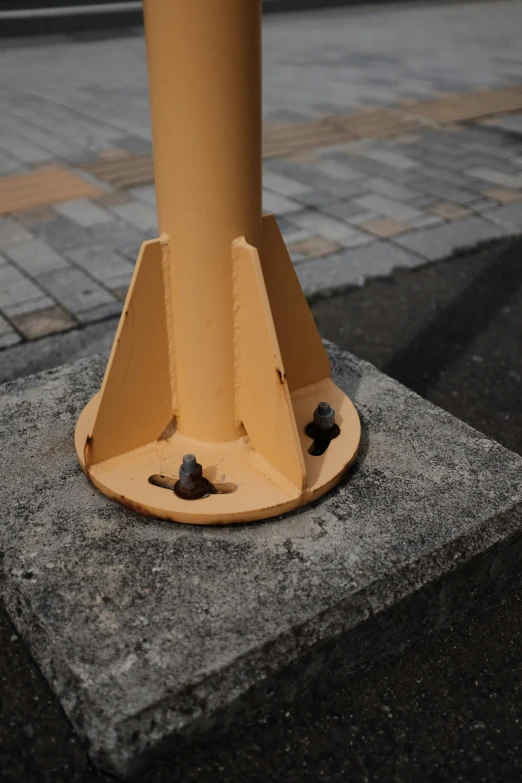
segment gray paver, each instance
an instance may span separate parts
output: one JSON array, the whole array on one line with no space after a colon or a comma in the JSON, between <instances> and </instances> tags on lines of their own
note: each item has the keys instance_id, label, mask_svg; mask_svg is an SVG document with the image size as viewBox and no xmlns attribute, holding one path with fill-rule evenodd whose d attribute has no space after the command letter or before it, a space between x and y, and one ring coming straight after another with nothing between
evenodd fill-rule
<instances>
[{"instance_id":1,"label":"gray paver","mask_svg":"<svg viewBox=\"0 0 522 783\"><path fill-rule=\"evenodd\" d=\"M439 196L438 200L446 200L455 202L464 205L469 204L478 199L477 194L471 191L448 184L441 181L427 178L428 179L416 179L411 182L412 187L425 192L431 196Z\"/></svg>"},{"instance_id":2,"label":"gray paver","mask_svg":"<svg viewBox=\"0 0 522 783\"><path fill-rule=\"evenodd\" d=\"M489 183L492 183L515 189L522 187L522 175L514 176L501 171L481 166L482 167L468 168L467 173L472 176Z\"/></svg>"},{"instance_id":3,"label":"gray paver","mask_svg":"<svg viewBox=\"0 0 522 783\"><path fill-rule=\"evenodd\" d=\"M129 189L129 193L130 193L139 200L143 201L149 204L155 208L156 206L156 194L154 185L144 185Z\"/></svg>"},{"instance_id":4,"label":"gray paver","mask_svg":"<svg viewBox=\"0 0 522 783\"><path fill-rule=\"evenodd\" d=\"M126 280L128 284L133 271L134 264L113 249L106 249L87 247L81 247L67 251L68 257L76 264L81 267L92 276L112 287L125 284L119 281ZM113 283L116 278L118 283Z\"/></svg>"},{"instance_id":5,"label":"gray paver","mask_svg":"<svg viewBox=\"0 0 522 783\"><path fill-rule=\"evenodd\" d=\"M319 211L311 211L293 216L293 218L298 225L332 241L340 241L353 235L354 231L351 227L342 221L334 219Z\"/></svg>"},{"instance_id":6,"label":"gray paver","mask_svg":"<svg viewBox=\"0 0 522 783\"><path fill-rule=\"evenodd\" d=\"M356 203L368 210L381 214L399 221L404 221L421 216L421 212L415 208L410 206L378 194L369 194L355 199Z\"/></svg>"},{"instance_id":7,"label":"gray paver","mask_svg":"<svg viewBox=\"0 0 522 783\"><path fill-rule=\"evenodd\" d=\"M46 243L37 239L30 239L5 246L5 254L22 269L31 275L36 275L68 266L67 260Z\"/></svg>"},{"instance_id":8,"label":"gray paver","mask_svg":"<svg viewBox=\"0 0 522 783\"><path fill-rule=\"evenodd\" d=\"M449 256L457 249L474 246L484 241L508 235L515 232L514 227L497 226L492 222L481 217L474 217L396 237L393 242L418 254L431 261L441 259Z\"/></svg>"},{"instance_id":9,"label":"gray paver","mask_svg":"<svg viewBox=\"0 0 522 783\"><path fill-rule=\"evenodd\" d=\"M157 214L156 209L149 204L138 202L131 202L108 207L113 213L137 228L149 232L155 235L157 234Z\"/></svg>"},{"instance_id":10,"label":"gray paver","mask_svg":"<svg viewBox=\"0 0 522 783\"><path fill-rule=\"evenodd\" d=\"M298 181L277 173L265 168L263 171L263 187L276 193L290 198L302 195L310 192L310 187Z\"/></svg>"},{"instance_id":11,"label":"gray paver","mask_svg":"<svg viewBox=\"0 0 522 783\"><path fill-rule=\"evenodd\" d=\"M75 199L75 200L53 204L53 209L59 214L76 222L80 225L87 228L100 223L114 222L114 218L107 209L94 203L88 199Z\"/></svg>"},{"instance_id":12,"label":"gray paver","mask_svg":"<svg viewBox=\"0 0 522 783\"><path fill-rule=\"evenodd\" d=\"M360 150L359 154L363 157L379 163L383 163L388 166L404 171L407 171L416 168L419 163L415 160L397 152L376 147L368 148L369 149Z\"/></svg>"},{"instance_id":13,"label":"gray paver","mask_svg":"<svg viewBox=\"0 0 522 783\"><path fill-rule=\"evenodd\" d=\"M48 295L41 294L40 296L22 301L17 302L15 301L2 306L2 309L5 315L9 317L20 316L54 307L55 303Z\"/></svg>"},{"instance_id":14,"label":"gray paver","mask_svg":"<svg viewBox=\"0 0 522 783\"><path fill-rule=\"evenodd\" d=\"M0 314L0 349L5 349L20 343L22 338Z\"/></svg>"},{"instance_id":15,"label":"gray paver","mask_svg":"<svg viewBox=\"0 0 522 783\"><path fill-rule=\"evenodd\" d=\"M415 190L383 178L373 177L367 180L368 191L377 193L395 200L404 201L410 201L415 198L421 196L420 192Z\"/></svg>"},{"instance_id":16,"label":"gray paver","mask_svg":"<svg viewBox=\"0 0 522 783\"><path fill-rule=\"evenodd\" d=\"M17 269L12 264L2 264L0 267L0 308L14 304L18 304L33 299L37 299L43 294L42 290L38 287Z\"/></svg>"},{"instance_id":17,"label":"gray paver","mask_svg":"<svg viewBox=\"0 0 522 783\"><path fill-rule=\"evenodd\" d=\"M0 247L4 247L12 243L25 241L33 238L33 234L24 227L21 222L11 216L0 216Z\"/></svg>"},{"instance_id":18,"label":"gray paver","mask_svg":"<svg viewBox=\"0 0 522 783\"><path fill-rule=\"evenodd\" d=\"M341 253L319 259L301 263L296 268L303 289L309 297L319 293L324 294L348 285L361 286L368 278L386 276L390 274L394 269L403 267L414 268L424 263L422 258L408 251L383 241L373 241L365 246L355 249L349 249Z\"/></svg>"},{"instance_id":19,"label":"gray paver","mask_svg":"<svg viewBox=\"0 0 522 783\"><path fill-rule=\"evenodd\" d=\"M522 201L518 201L496 208L488 208L486 213L488 219L500 224L517 228L522 232Z\"/></svg>"},{"instance_id":20,"label":"gray paver","mask_svg":"<svg viewBox=\"0 0 522 783\"><path fill-rule=\"evenodd\" d=\"M285 215L301 211L302 209L302 205L292 199L270 191L263 190L262 197L263 208L266 212L278 215Z\"/></svg>"},{"instance_id":21,"label":"gray paver","mask_svg":"<svg viewBox=\"0 0 522 783\"><path fill-rule=\"evenodd\" d=\"M68 268L45 273L37 277L40 283L58 302L75 315L102 305L113 303L114 299L112 295L79 269L68 267Z\"/></svg>"}]
</instances>

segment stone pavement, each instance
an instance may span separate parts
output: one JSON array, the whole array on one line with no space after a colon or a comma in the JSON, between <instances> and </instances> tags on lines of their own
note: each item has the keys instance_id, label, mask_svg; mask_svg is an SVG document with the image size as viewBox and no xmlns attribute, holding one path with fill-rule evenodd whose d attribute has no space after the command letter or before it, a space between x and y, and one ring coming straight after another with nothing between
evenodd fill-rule
<instances>
[{"instance_id":1,"label":"stone pavement","mask_svg":"<svg viewBox=\"0 0 522 783\"><path fill-rule=\"evenodd\" d=\"M265 209L276 214L305 291L311 296L362 283L369 277L388 275L397 267L413 267L448 256L457 249L521 231L522 225L522 76L519 43L522 15L521 0L503 0L473 4L376 6L274 16L264 21ZM0 244L0 348L112 318L120 312L140 243L156 234L155 198L150 165L150 132L144 43L140 31L129 30L122 38L71 37L3 42L0 58ZM123 184L110 176L124 166Z\"/></svg>"}]
</instances>

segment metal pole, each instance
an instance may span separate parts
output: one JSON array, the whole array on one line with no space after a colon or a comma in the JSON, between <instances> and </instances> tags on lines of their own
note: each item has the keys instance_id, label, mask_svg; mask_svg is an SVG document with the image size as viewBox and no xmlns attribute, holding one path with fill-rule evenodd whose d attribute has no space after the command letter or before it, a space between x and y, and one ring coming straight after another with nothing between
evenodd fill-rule
<instances>
[{"instance_id":1,"label":"metal pole","mask_svg":"<svg viewBox=\"0 0 522 783\"><path fill-rule=\"evenodd\" d=\"M261 246L261 0L145 0L144 4L159 230L169 237L170 280L167 284L171 308L167 314L173 325L179 432L208 441L229 441L240 436L234 413L234 384L232 270L231 245L241 235L254 247Z\"/></svg>"},{"instance_id":2,"label":"metal pole","mask_svg":"<svg viewBox=\"0 0 522 783\"><path fill-rule=\"evenodd\" d=\"M262 216L261 181L261 0L144 0L156 187L160 237L142 244L101 388L81 412L75 432L76 451L84 472L103 493L139 513L194 524L224 523L266 518L296 508L329 491L356 457L361 427L353 402L330 379L330 364L274 216Z\"/></svg>"}]
</instances>

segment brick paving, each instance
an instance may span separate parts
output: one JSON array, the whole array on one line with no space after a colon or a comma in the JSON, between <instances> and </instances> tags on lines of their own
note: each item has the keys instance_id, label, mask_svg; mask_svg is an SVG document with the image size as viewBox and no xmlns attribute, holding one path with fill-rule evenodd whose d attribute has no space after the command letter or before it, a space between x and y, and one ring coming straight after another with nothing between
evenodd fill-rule
<instances>
[{"instance_id":1,"label":"brick paving","mask_svg":"<svg viewBox=\"0 0 522 783\"><path fill-rule=\"evenodd\" d=\"M519 32L522 26L522 1L500 0L493 2L431 6L353 8L268 17L264 23L264 209L276 214L306 294L313 296L389 274L398 266L413 267L448 256L457 249L522 231L522 110ZM0 52L0 193L4 214L0 216L0 349L116 316L120 312L140 243L157 233L144 44L140 34L115 39L82 41L71 38L10 42ZM45 168L61 174L53 197L45 180ZM34 177L38 187L9 187L9 183L31 182Z\"/></svg>"}]
</instances>

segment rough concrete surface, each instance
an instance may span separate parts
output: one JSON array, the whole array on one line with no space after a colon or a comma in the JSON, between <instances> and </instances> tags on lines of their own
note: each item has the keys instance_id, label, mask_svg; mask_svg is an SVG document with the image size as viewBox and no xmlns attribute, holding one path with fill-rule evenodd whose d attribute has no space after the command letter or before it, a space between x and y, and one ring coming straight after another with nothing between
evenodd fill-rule
<instances>
[{"instance_id":1,"label":"rough concrete surface","mask_svg":"<svg viewBox=\"0 0 522 783\"><path fill-rule=\"evenodd\" d=\"M3 557L1 590L10 615L97 764L121 775L130 773L144 754L170 735L179 736L225 724L235 710L256 709L282 681L276 674L294 672L294 688L301 689L318 674L326 676L329 663L348 672L406 644L416 636L454 617L487 587L516 579L521 559L522 460L359 360L331 347L334 378L355 400L364 425L363 449L355 469L339 488L308 510L273 521L234 528L204 529L146 521L106 500L88 484L77 465L71 437L78 411L99 384L104 364L95 358L6 385L0 403L0 430L8 460L3 460L0 501L4 510L0 541Z\"/></svg>"}]
</instances>

